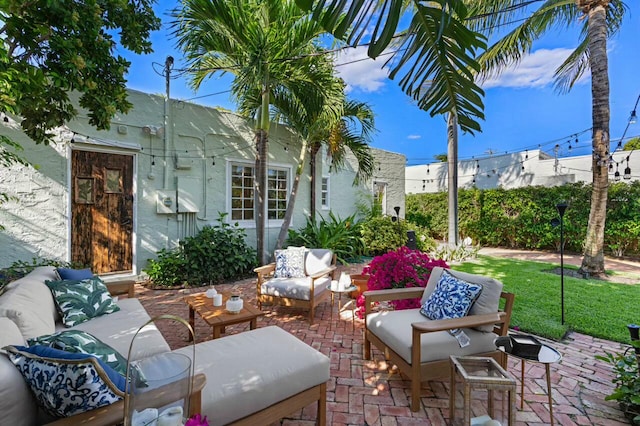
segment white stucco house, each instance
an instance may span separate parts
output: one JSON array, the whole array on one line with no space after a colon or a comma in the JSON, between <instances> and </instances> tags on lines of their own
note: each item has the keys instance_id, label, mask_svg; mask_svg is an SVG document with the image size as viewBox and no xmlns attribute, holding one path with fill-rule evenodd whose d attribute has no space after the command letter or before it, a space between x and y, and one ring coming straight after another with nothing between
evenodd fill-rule
<instances>
[{"instance_id":1,"label":"white stucco house","mask_svg":"<svg viewBox=\"0 0 640 426\"><path fill-rule=\"evenodd\" d=\"M89 125L87 115L83 112L64 128L58 129L53 146L36 145L22 133L14 116L0 121L0 132L21 144L26 150L21 154L37 167L14 166L0 169L0 192L13 197L0 206L0 222L6 229L0 233L0 268L19 260L30 262L33 257L80 262L91 266L96 273L107 274L137 275L160 249L174 247L180 239L195 234L203 225L216 223L220 213L226 213L227 222L237 222L246 230L248 243L255 246L255 232L253 188L254 152L253 123L232 112L130 90L129 99L134 106L130 113L114 117L110 131L98 131ZM300 228L311 214L327 216L329 211L343 218L356 212L358 201L371 200L375 193L383 202L383 210L393 216L397 205L404 217L405 172L404 155L373 149L376 160L376 171L373 178L357 187L353 185L355 159L349 156L344 170L329 170L325 156L320 153L317 159L316 194L316 212L310 212L310 166L306 161L300 184L291 227ZM286 126L274 123L270 129L266 242L269 251L274 247L289 197L300 148L297 138Z\"/></svg>"},{"instance_id":2,"label":"white stucco house","mask_svg":"<svg viewBox=\"0 0 640 426\"><path fill-rule=\"evenodd\" d=\"M537 149L459 161L458 166L458 188L469 189L475 187L481 189L490 189L500 187L507 189L528 186L553 186L577 182L592 183L591 159L591 155L564 157L549 154ZM430 193L448 191L448 163L435 163L406 167L406 194ZM609 165L609 181L632 181L640 179L640 150L633 151L614 151Z\"/></svg>"}]
</instances>

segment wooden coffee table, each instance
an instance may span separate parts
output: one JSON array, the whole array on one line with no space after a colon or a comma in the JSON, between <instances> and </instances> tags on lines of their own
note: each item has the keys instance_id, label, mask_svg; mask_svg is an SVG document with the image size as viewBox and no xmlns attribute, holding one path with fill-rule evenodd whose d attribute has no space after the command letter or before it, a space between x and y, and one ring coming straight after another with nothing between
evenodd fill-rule
<instances>
[{"instance_id":1,"label":"wooden coffee table","mask_svg":"<svg viewBox=\"0 0 640 426\"><path fill-rule=\"evenodd\" d=\"M237 324L245 322L249 322L251 331L257 327L257 318L265 314L260 309L244 302L243 309L238 313L230 313L226 310L225 303L232 294L222 292L223 298L223 302L222 306L214 306L211 298L207 297L205 293L201 293L185 296L184 301L189 305L189 322L195 333L195 312L213 329L212 339L219 338L224 331L226 326ZM191 335L188 340L191 341Z\"/></svg>"}]
</instances>

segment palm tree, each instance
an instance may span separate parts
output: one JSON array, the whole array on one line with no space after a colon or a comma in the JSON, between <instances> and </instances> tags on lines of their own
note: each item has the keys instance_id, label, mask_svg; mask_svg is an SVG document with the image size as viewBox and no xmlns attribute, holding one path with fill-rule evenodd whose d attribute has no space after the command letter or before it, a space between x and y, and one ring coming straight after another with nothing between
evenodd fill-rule
<instances>
[{"instance_id":1,"label":"palm tree","mask_svg":"<svg viewBox=\"0 0 640 426\"><path fill-rule=\"evenodd\" d=\"M315 220L316 204L316 165L317 155L323 144L327 147L327 154L331 160L331 168L339 170L345 166L346 155L349 151L355 157L357 164L357 169L353 184L357 185L371 177L374 171L375 161L371 153L369 146L375 127L375 122L373 110L367 103L346 99L345 102L343 115L338 122L331 123L320 123L311 146L311 193L310 210L312 214L312 220Z\"/></svg>"},{"instance_id":2,"label":"palm tree","mask_svg":"<svg viewBox=\"0 0 640 426\"><path fill-rule=\"evenodd\" d=\"M368 144L374 127L373 111L368 104L345 99L343 82L335 77L334 84L327 92L324 108L313 115L294 113L297 108L288 101L278 105L278 111L287 117L286 122L294 129L298 131L302 141L300 156L293 185L284 219L276 244L276 248L280 248L286 239L294 208L299 183L307 153L311 151L311 219L315 220L315 193L316 157L317 153L323 144L327 144L333 160L333 166L342 166L346 150L350 150L357 159L358 167L354 184L371 176L373 169L373 158L368 148Z\"/></svg>"},{"instance_id":3,"label":"palm tree","mask_svg":"<svg viewBox=\"0 0 640 426\"><path fill-rule=\"evenodd\" d=\"M479 71L479 66L474 58L476 51L485 47L484 37L478 33L470 31L464 24L468 11L462 0L443 0L431 2L396 0L377 1L371 0L354 0L350 2L297 0L299 7L314 10L314 16L335 36L356 46L364 36L370 38L368 55L373 58L377 57L389 46L393 45L395 52L387 62L392 68L390 75L391 80L403 73L399 83L404 92L417 101L418 106L433 116L447 114L447 126L449 166L449 244L457 245L458 239L457 194L457 138L458 126L465 132L473 133L480 130L477 120L484 118L482 98L483 92L474 81L474 72ZM398 33L400 18L408 11L413 16L408 28Z\"/></svg>"},{"instance_id":4,"label":"palm tree","mask_svg":"<svg viewBox=\"0 0 640 426\"><path fill-rule=\"evenodd\" d=\"M475 58L477 51L486 47L485 38L479 33L470 30L464 25L468 12L463 0L443 0L426 2L418 0L355 0L351 1L331 0L296 0L297 4L305 10L312 10L314 18L336 37L354 46L360 44L365 36L368 40L368 54L372 59L380 56L388 47L393 46L393 54L386 64L391 67L390 79L400 78L399 83L404 92L415 100L420 108L429 112L431 116L456 113L460 128L466 132L473 133L480 130L478 119L484 119L482 97L483 91L474 81L474 71L479 71L479 66ZM413 15L408 28L399 31L400 19L407 10Z\"/></svg>"},{"instance_id":5,"label":"palm tree","mask_svg":"<svg viewBox=\"0 0 640 426\"><path fill-rule=\"evenodd\" d=\"M472 7L472 14L483 18L471 21L472 28L491 36L492 29L525 16L518 26L489 48L479 59L483 71L481 76L490 76L500 72L506 66L516 63L531 50L534 41L549 31L560 26L570 27L581 24L580 40L577 47L556 71L556 88L561 92L569 91L586 70L591 70L592 112L592 143L593 147L592 164L592 186L591 207L584 250L581 271L593 275L604 275L604 234L608 193L608 162L610 146L609 125L610 118L607 38L618 32L627 6L620 0L546 0L534 11L522 7L522 0L493 0L489 2L481 0L466 0Z\"/></svg>"},{"instance_id":6,"label":"palm tree","mask_svg":"<svg viewBox=\"0 0 640 426\"><path fill-rule=\"evenodd\" d=\"M326 88L331 86L332 73L327 73L326 67L318 66L319 50L314 41L323 33L322 28L290 0L183 0L181 8L172 12L174 19L174 34L190 68L192 87L197 90L206 79L217 73L230 73L234 75L231 90L241 113L256 119L255 137L256 145L255 180L254 187L257 249L259 262L265 263L265 237L266 165L271 106L278 100L287 98L311 115L313 111L323 108Z\"/></svg>"}]
</instances>

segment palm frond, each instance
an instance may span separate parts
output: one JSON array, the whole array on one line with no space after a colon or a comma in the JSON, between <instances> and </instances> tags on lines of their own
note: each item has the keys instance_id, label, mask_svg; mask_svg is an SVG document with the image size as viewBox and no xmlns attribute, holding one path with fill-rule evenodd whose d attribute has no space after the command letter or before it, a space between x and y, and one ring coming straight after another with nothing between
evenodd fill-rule
<instances>
[{"instance_id":1,"label":"palm frond","mask_svg":"<svg viewBox=\"0 0 640 426\"><path fill-rule=\"evenodd\" d=\"M584 38L580 44L567 58L558 68L555 73L556 79L554 83L554 89L559 93L567 93L589 68L589 60L588 39Z\"/></svg>"},{"instance_id":2,"label":"palm frond","mask_svg":"<svg viewBox=\"0 0 640 426\"><path fill-rule=\"evenodd\" d=\"M429 112L432 116L455 110L460 117L460 125L463 130L472 133L480 129L477 119L483 119L482 89L475 84L471 70L477 70L478 65L474 57L476 50L485 48L484 38L479 34L468 30L462 22L466 17L467 11L463 1L457 0L441 0L425 2L413 0L414 13L411 25L401 38L401 47L392 58L393 68L390 77L401 76L400 84L404 92L418 101L419 106ZM366 37L368 38L368 55L373 58L379 56L399 33L400 18L406 4L401 0L354 0L349 2L340 0L295 0L304 10L313 10L313 15L331 34L355 46ZM434 90L426 91L420 89L428 79L433 81Z\"/></svg>"}]
</instances>

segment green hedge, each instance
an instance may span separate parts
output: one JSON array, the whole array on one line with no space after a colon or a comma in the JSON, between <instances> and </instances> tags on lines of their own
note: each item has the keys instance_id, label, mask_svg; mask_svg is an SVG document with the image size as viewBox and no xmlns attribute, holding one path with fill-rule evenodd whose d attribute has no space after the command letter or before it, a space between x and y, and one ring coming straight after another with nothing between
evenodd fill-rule
<instances>
[{"instance_id":1,"label":"green hedge","mask_svg":"<svg viewBox=\"0 0 640 426\"><path fill-rule=\"evenodd\" d=\"M551 220L558 217L555 205L563 199L570 203L564 217L565 250L582 253L590 208L591 185L577 183L554 187L534 186L507 190L501 188L486 190L472 189L459 191L459 229L462 237L468 236L481 245L528 249L559 249L559 231L551 226ZM630 184L625 182L611 183L609 190L609 198L605 234L605 251L616 256L640 254L640 180ZM447 238L448 216L448 194L444 192L431 194L410 194L406 198L407 220L428 228L432 237L443 240Z\"/></svg>"}]
</instances>

